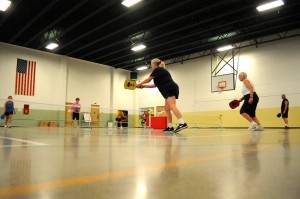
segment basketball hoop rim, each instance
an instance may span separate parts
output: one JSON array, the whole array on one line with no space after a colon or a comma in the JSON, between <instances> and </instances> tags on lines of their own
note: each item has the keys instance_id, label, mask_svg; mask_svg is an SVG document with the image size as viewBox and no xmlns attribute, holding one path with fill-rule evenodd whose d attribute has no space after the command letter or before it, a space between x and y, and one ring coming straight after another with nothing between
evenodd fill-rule
<instances>
[{"instance_id":1,"label":"basketball hoop rim","mask_svg":"<svg viewBox=\"0 0 300 199\"><path fill-rule=\"evenodd\" d=\"M225 87L221 87L217 86L217 89L220 90L224 90Z\"/></svg>"}]
</instances>

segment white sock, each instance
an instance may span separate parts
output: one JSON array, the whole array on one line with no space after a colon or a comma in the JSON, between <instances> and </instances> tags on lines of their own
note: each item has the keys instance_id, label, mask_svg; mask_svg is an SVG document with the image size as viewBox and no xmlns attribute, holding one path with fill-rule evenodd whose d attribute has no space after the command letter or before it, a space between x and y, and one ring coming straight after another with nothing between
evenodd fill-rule
<instances>
[{"instance_id":1,"label":"white sock","mask_svg":"<svg viewBox=\"0 0 300 199\"><path fill-rule=\"evenodd\" d=\"M168 123L168 127L171 128L173 127L172 123Z\"/></svg>"},{"instance_id":2,"label":"white sock","mask_svg":"<svg viewBox=\"0 0 300 199\"><path fill-rule=\"evenodd\" d=\"M184 122L183 118L179 118L179 122L180 124L184 124Z\"/></svg>"}]
</instances>

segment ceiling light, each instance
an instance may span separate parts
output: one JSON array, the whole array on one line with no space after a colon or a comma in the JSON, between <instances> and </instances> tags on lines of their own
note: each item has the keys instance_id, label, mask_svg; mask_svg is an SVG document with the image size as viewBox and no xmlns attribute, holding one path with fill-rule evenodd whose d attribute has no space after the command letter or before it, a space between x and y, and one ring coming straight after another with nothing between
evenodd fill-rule
<instances>
[{"instance_id":1,"label":"ceiling light","mask_svg":"<svg viewBox=\"0 0 300 199\"><path fill-rule=\"evenodd\" d=\"M259 11L260 12L271 9L277 7L284 5L284 2L281 0L278 0L274 1L261 5L255 8Z\"/></svg>"},{"instance_id":2,"label":"ceiling light","mask_svg":"<svg viewBox=\"0 0 300 199\"><path fill-rule=\"evenodd\" d=\"M235 48L231 45L227 45L229 46L223 46L217 49L217 51L221 52L219 51L225 51Z\"/></svg>"},{"instance_id":3,"label":"ceiling light","mask_svg":"<svg viewBox=\"0 0 300 199\"><path fill-rule=\"evenodd\" d=\"M130 49L133 51L138 51L146 48L146 46L142 44L138 44L140 45L136 45L136 46Z\"/></svg>"},{"instance_id":4,"label":"ceiling light","mask_svg":"<svg viewBox=\"0 0 300 199\"><path fill-rule=\"evenodd\" d=\"M6 11L6 9L10 6L11 2L12 1L4 0L0 0L0 10L2 11Z\"/></svg>"},{"instance_id":5,"label":"ceiling light","mask_svg":"<svg viewBox=\"0 0 300 199\"><path fill-rule=\"evenodd\" d=\"M124 6L129 7L141 1L142 0L124 0L122 3Z\"/></svg>"},{"instance_id":6,"label":"ceiling light","mask_svg":"<svg viewBox=\"0 0 300 199\"><path fill-rule=\"evenodd\" d=\"M46 47L47 49L52 50L58 47L58 44L56 43L49 43Z\"/></svg>"},{"instance_id":7,"label":"ceiling light","mask_svg":"<svg viewBox=\"0 0 300 199\"><path fill-rule=\"evenodd\" d=\"M141 66L139 67L135 70L139 70L139 71L148 69L148 67L146 66Z\"/></svg>"}]
</instances>

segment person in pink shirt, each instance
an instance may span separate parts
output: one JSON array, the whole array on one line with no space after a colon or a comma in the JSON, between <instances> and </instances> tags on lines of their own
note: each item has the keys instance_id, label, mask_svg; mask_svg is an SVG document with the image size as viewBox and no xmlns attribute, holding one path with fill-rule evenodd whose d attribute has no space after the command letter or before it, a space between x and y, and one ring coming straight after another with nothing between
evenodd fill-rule
<instances>
[{"instance_id":1,"label":"person in pink shirt","mask_svg":"<svg viewBox=\"0 0 300 199\"><path fill-rule=\"evenodd\" d=\"M73 120L77 120L77 129L80 125L80 122L79 117L81 106L79 103L80 99L78 98L76 98L76 103L75 101L72 105L72 118Z\"/></svg>"}]
</instances>

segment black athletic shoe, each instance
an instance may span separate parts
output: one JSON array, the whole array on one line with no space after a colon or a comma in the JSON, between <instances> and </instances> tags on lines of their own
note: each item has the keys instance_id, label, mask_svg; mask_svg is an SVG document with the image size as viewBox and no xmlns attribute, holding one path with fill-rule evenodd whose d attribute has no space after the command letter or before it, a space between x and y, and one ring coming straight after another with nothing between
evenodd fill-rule
<instances>
[{"instance_id":1,"label":"black athletic shoe","mask_svg":"<svg viewBox=\"0 0 300 199\"><path fill-rule=\"evenodd\" d=\"M167 127L167 128L162 131L166 133L174 132L174 128L172 127Z\"/></svg>"},{"instance_id":2,"label":"black athletic shoe","mask_svg":"<svg viewBox=\"0 0 300 199\"><path fill-rule=\"evenodd\" d=\"M176 133L184 129L188 128L188 127L186 123L182 124L179 124L175 131L174 132Z\"/></svg>"}]
</instances>

